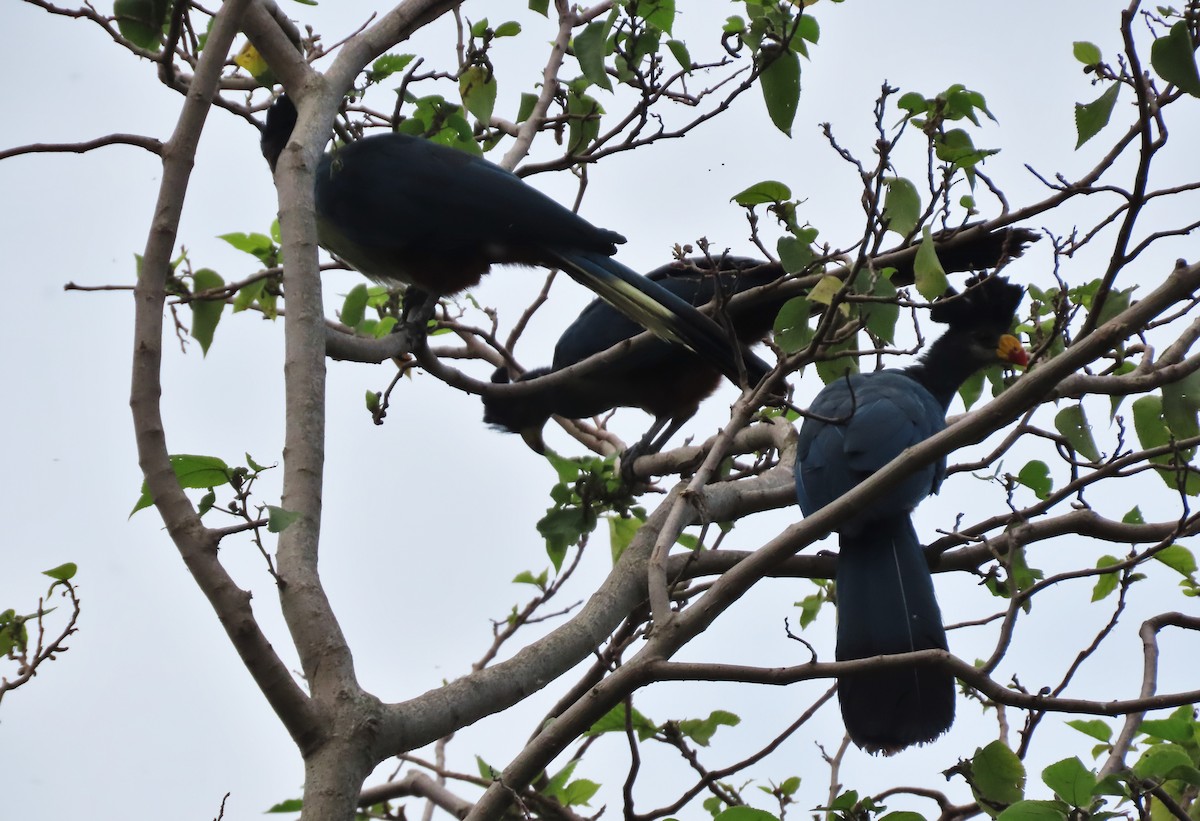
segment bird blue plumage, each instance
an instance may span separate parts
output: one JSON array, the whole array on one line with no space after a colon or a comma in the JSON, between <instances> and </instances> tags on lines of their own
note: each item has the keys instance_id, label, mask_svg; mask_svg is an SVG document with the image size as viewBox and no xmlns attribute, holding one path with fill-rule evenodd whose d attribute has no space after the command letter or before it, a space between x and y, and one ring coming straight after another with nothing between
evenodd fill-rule
<instances>
[{"instance_id":1,"label":"bird blue plumage","mask_svg":"<svg viewBox=\"0 0 1200 821\"><path fill-rule=\"evenodd\" d=\"M734 382L740 384L744 367L749 384L756 384L771 367L727 336L718 325L685 301L611 258L625 237L593 225L498 166L470 154L407 135L388 133L359 139L323 156L316 171L315 206L319 243L365 275L385 283L414 285L425 292L445 297L475 285L494 263L558 267L642 326L670 342L683 345L709 361ZM260 144L273 170L297 122L298 113L287 95L281 95L269 111Z\"/></svg>"},{"instance_id":2,"label":"bird blue plumage","mask_svg":"<svg viewBox=\"0 0 1200 821\"><path fill-rule=\"evenodd\" d=\"M656 416L655 424L623 460L624 465L635 456L655 452L696 410L700 402L715 390L721 375L711 364L687 350L655 340L632 348L620 356L577 377L538 382L539 378L563 370L641 333L643 328L601 300L591 302L561 335L555 347L552 367L531 370L521 377L528 389L518 394L485 396L484 421L501 429L522 434L536 451L543 448L539 432L552 414L575 419L597 415L618 407L638 407ZM672 263L650 272L646 278L691 306L709 305L719 289L725 299L782 278L780 267L740 257L722 257L715 260L695 259L688 264ZM773 290L753 299L721 308L738 341L751 346L765 338L785 298ZM507 381L507 371L500 369L493 381Z\"/></svg>"},{"instance_id":3,"label":"bird blue plumage","mask_svg":"<svg viewBox=\"0 0 1200 821\"><path fill-rule=\"evenodd\" d=\"M1023 291L1000 276L968 281L969 290L935 305L930 317L950 326L917 363L905 369L851 375L828 384L814 400L799 433L795 473L797 501L807 516L841 497L911 447L942 430L950 402L965 378L986 365L1002 362L1025 365L1025 351L1008 332ZM843 661L929 649L948 649L931 575L909 514L927 496L938 491L946 472L945 458L917 469L885 495L838 525L840 549L836 579L838 618L836 660ZM910 745L931 742L951 726L954 716L954 678L943 670L927 665L864 672L839 678L839 702L849 737L868 752L891 754Z\"/></svg>"}]
</instances>

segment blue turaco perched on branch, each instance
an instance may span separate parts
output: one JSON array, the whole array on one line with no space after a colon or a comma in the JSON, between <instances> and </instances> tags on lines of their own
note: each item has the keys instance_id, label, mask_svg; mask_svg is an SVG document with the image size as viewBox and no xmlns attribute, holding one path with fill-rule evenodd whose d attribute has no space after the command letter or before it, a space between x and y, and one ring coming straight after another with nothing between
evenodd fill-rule
<instances>
[{"instance_id":1,"label":"blue turaco perched on branch","mask_svg":"<svg viewBox=\"0 0 1200 821\"><path fill-rule=\"evenodd\" d=\"M612 259L617 245L626 241L621 234L594 226L498 166L470 154L407 135L388 133L361 138L323 156L316 171L315 206L320 244L365 275L387 284L410 284L429 294L447 296L476 285L493 264L510 263L560 268L643 327L700 355L734 382L755 384L771 369L765 362L736 345L715 322L679 297ZM282 94L270 108L260 142L263 154L273 170L299 118L294 103Z\"/></svg>"},{"instance_id":2,"label":"blue turaco perched on branch","mask_svg":"<svg viewBox=\"0 0 1200 821\"><path fill-rule=\"evenodd\" d=\"M508 432L520 433L534 451L543 452L542 429L552 414L576 419L597 415L618 407L638 407L655 417L654 425L622 458L627 465L638 455L654 454L696 411L700 403L716 389L721 375L711 364L687 350L655 340L636 347L606 363L576 377L550 382L538 378L563 370L643 332L641 327L598 299L587 306L557 340L552 366L529 370L519 378L530 390L514 395L484 397L484 421ZM648 274L648 279L691 305L702 306L712 303L719 290L718 305L738 341L748 346L763 341L786 297L769 292L751 302L720 307L728 298L779 279L784 275L779 266L744 258L726 256L714 259L696 259L664 265ZM501 367L492 378L496 382L508 382L507 370Z\"/></svg>"},{"instance_id":3,"label":"blue turaco perched on branch","mask_svg":"<svg viewBox=\"0 0 1200 821\"><path fill-rule=\"evenodd\" d=\"M851 375L828 384L815 398L799 433L795 473L797 499L806 516L835 501L904 451L943 429L948 407L961 384L977 370L996 363L1027 364L1027 355L1018 340L1009 332L1024 289L999 276L969 280L966 292L934 303L929 318L948 327L915 364L906 368ZM929 568L911 521L911 511L928 495L937 491L946 472L945 458L917 470L884 496L837 526L840 544L836 580L838 622L836 658L841 661L948 646ZM891 754L911 745L930 742L947 730L954 720L955 679L944 669L922 664L842 676L838 682L841 710L850 739L869 752Z\"/></svg>"}]
</instances>

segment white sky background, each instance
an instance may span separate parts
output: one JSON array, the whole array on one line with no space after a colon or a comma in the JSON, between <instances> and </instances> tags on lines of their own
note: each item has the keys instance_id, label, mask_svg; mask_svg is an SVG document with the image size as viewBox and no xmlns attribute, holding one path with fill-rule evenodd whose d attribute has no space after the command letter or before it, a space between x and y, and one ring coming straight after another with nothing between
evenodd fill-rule
<instances>
[{"instance_id":1,"label":"white sky background","mask_svg":"<svg viewBox=\"0 0 1200 821\"><path fill-rule=\"evenodd\" d=\"M226 819L250 818L300 790L303 769L293 745L245 672L152 510L125 519L141 487L127 404L132 313L129 295L63 293L63 283L131 283L156 194L160 160L135 148L114 147L84 155L29 155L0 163L0 243L8 314L0 330L3 427L8 433L0 605L29 613L48 581L39 571L75 560L84 611L70 651L6 699L0 712L0 818L213 819L227 791ZM1076 153L1072 105L1099 96L1070 54L1072 40L1093 40L1111 60L1119 49L1119 4L1084 0L995 4L948 2L817 5L823 38L803 67L803 93L791 141L770 126L757 90L687 138L611 158L593 170L582 214L629 237L619 259L644 271L669 260L671 246L703 236L738 253L751 253L744 218L728 198L756 180L780 179L808 201L800 214L841 246L862 232L856 176L827 146L816 125L830 120L841 143L867 161L874 138L871 109L882 82L931 95L955 81L982 92L1001 123L973 132L976 145L1002 148L984 167L1018 206L1043 195L1022 164L1073 178L1092 166L1131 117L1126 88L1110 129ZM385 700L402 700L464 673L490 642L490 624L528 597L510 578L549 565L533 524L544 513L554 473L515 438L484 428L479 402L420 374L396 391L386 425L375 427L363 407L363 392L385 387L389 368L331 362L322 576L351 643L363 685ZM159 85L152 68L111 44L97 27L10 1L0 11L9 44L0 53L1 146L86 140L116 131L169 137L182 99ZM168 341L164 363L164 412L170 451L275 463L282 451L282 324L226 313L207 359ZM272 183L250 126L214 109L201 145L180 234L195 264L236 280L254 271L254 261L214 238L223 232L267 230L276 208ZM716 752L701 752L712 768L735 761L796 717L826 685L821 682L784 689L700 685L650 689L637 706L656 720L704 716L718 706L742 714L743 725L718 732ZM717 624L685 658L779 666L804 661L803 649L783 637L783 621L811 584L764 582ZM1042 629L1026 629L998 679L1018 672L1029 689L1053 683L1110 612L1086 606L1090 584L1039 597ZM867 791L903 782L967 794L938 773L996 734L974 705L959 699L960 719L945 740L887 761L849 752L841 781ZM451 746L451 766L473 773L475 753L502 767L571 678L567 677L521 707L461 732ZM761 780L804 776L799 812L824 801L828 776L813 741L840 739L840 718L832 705L752 774ZM1132 627L1163 606L1150 591L1175 589L1166 568L1135 594L1117 666L1092 661L1075 695L1134 696L1141 653ZM297 669L261 559L248 540L232 538L221 549L278 650ZM589 296L565 279L517 353L529 366L549 363L553 341ZM525 34L497 57L503 117L540 74L542 36ZM920 533L948 526L970 493L1001 510L1004 498L995 488L959 475L917 517ZM507 326L542 283L536 272L500 270L475 291L480 303L500 306ZM283 7L334 42L353 31L374 9L366 2ZM618 813L625 741L604 739L576 774L612 786L597 797ZM937 581L947 623L975 618L1001 606L968 580L941 576ZM715 52L705 35L740 4L686 4L679 31L697 60ZM1087 740L1051 717L1028 771L1090 748ZM724 546L752 550L799 515L792 507L741 522ZM1165 244L1135 267L1144 288L1159 280L1178 256L1197 257L1195 239ZM599 537L558 606L582 599L608 568L608 549ZM1040 544L1034 564L1055 567L1054 551L1081 565L1120 545ZM1171 108L1175 157L1200 138L1195 100ZM727 385L684 430L702 439L719 427L734 393ZM522 2L467 5L466 16L539 24ZM1048 242L1008 270L1018 280L1050 285ZM1186 644L1167 634L1163 691L1182 688ZM430 54L432 65L449 66L452 40L435 36L395 50ZM568 203L575 192L570 175L537 175L532 184ZM831 612L806 634L827 660L833 647ZM329 312L359 277L340 273L325 279ZM614 425L631 442L649 421L637 411L622 411ZM1059 232L1092 224L1082 202L1051 224ZM1100 275L1102 254L1065 272L1072 284ZM681 767L664 759L655 781L691 784ZM813 373L800 380L797 401L808 400L820 384ZM1118 517L1135 501L1126 488L1107 513ZM664 791L639 797L641 811L675 793ZM274 477L259 486L264 503L278 498ZM965 659L975 655L956 632L950 646ZM920 181L924 164L910 161L898 171ZM577 453L564 437L550 443Z\"/></svg>"}]
</instances>

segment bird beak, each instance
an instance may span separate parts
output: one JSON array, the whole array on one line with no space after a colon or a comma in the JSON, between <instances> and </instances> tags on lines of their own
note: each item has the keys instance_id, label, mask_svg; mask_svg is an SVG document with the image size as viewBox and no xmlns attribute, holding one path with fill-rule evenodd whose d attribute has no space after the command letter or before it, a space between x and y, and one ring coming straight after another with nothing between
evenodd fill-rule
<instances>
[{"instance_id":1,"label":"bird beak","mask_svg":"<svg viewBox=\"0 0 1200 821\"><path fill-rule=\"evenodd\" d=\"M1028 363L1028 354L1015 336L1009 334L1005 334L1000 337L996 351L998 358L1003 361L1008 362L1024 368Z\"/></svg>"},{"instance_id":2,"label":"bird beak","mask_svg":"<svg viewBox=\"0 0 1200 821\"><path fill-rule=\"evenodd\" d=\"M539 455L545 455L546 449L542 435L542 426L531 426L520 431L520 435L530 449Z\"/></svg>"}]
</instances>

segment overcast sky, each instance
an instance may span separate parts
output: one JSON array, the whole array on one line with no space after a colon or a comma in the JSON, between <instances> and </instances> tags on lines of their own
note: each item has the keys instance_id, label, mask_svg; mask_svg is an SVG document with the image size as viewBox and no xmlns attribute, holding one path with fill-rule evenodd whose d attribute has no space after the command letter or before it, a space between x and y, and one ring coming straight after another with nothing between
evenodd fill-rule
<instances>
[{"instance_id":1,"label":"overcast sky","mask_svg":"<svg viewBox=\"0 0 1200 821\"><path fill-rule=\"evenodd\" d=\"M246 819L301 791L300 757L233 652L152 509L126 519L141 487L127 403L133 305L127 293L64 293L62 284L130 284L161 176L158 157L119 146L85 155L31 155L0 162L6 320L0 327L4 430L8 432L0 606L30 612L47 583L40 570L75 561L84 611L70 650L0 707L0 769L6 819L213 819L227 791L226 819ZM842 144L868 159L874 138L871 109L882 82L931 95L955 81L982 92L999 123L978 131L975 143L1003 149L985 167L1018 205L1043 195L1022 164L1075 178L1102 156L1108 133L1076 153L1072 104L1099 96L1070 54L1072 40L1093 40L1111 58L1119 48L1119 3L1090 0L990 4L924 0L903 4L850 2L815 6L823 37L804 67L803 93L791 141L771 127L757 92L688 137L610 159L594 170L582 213L591 221L629 236L619 258L644 271L669 260L671 246L707 236L717 247L750 254L745 218L728 199L753 181L778 178L807 200L801 215L838 246L861 234L860 193L853 170L833 155L816 126L829 120ZM327 589L353 647L362 684L386 701L409 697L464 673L490 643L490 624L528 597L511 577L549 565L533 524L544 512L554 473L516 438L485 429L478 401L420 374L397 391L385 426L375 427L363 407L363 391L386 387L390 367L331 363L322 572ZM96 26L9 1L0 10L8 42L0 53L1 147L130 132L168 138L182 99L158 84L153 67L113 46ZM207 359L168 340L164 362L164 412L170 451L276 463L282 451L282 324L226 314ZM204 135L179 237L194 262L236 280L255 271L254 261L214 238L226 232L265 231L276 213L274 190L252 127L216 110ZM652 688L638 706L656 720L700 716L719 706L743 714L743 726L719 733L714 767L734 760L799 714L826 685L820 682L783 689L686 684L687 714L678 713L679 689ZM811 584L764 582L684 654L689 659L779 666L803 660L781 628ZM842 779L868 790L895 782L898 772L966 799L962 788L927 780L995 733L974 707L959 699L960 719L944 741L885 763L852 751ZM451 746L452 767L471 772L475 753L503 767L568 678L523 705L462 732ZM509 114L540 73L538 45L551 37L523 2L467 5L467 16L519 20L532 32L499 52L500 110ZM1039 599L1040 611L1078 628L1061 637L1049 630L1013 653L1013 668L1041 654L1055 665L1029 689L1057 681L1065 656L1081 647L1108 613L1087 608L1083 585ZM840 739L840 719L833 704L753 775L765 780L804 774L804 807L823 801L826 776L813 741ZM221 557L255 597L255 611L280 653L296 668L269 578L249 539L225 541ZM517 353L527 365L548 364L554 338L590 296L565 280ZM310 7L283 0L285 11L337 42L377 9L356 0ZM543 281L533 272L501 271L474 292L510 323ZM999 606L970 580L937 578L947 622L985 615ZM682 4L681 29L695 56L714 53L704 36L739 5ZM1080 695L1134 696L1140 655L1134 635L1118 668L1090 667L1103 686ZM799 516L793 507L744 520L724 546L752 550ZM964 475L920 511L918 529L945 528L976 485ZM1029 771L1090 746L1054 717L1042 731L1053 742ZM609 567L600 539L562 603L583 599ZM615 739L576 775L617 784L624 753ZM684 432L702 439L720 426L734 393L726 385ZM1151 283L1179 256L1197 257L1195 241L1181 240L1140 262ZM1046 242L1008 271L1020 281L1050 284ZM1174 107L1173 141L1200 145L1195 100ZM537 175L532 183L566 203L574 196L572 177ZM334 273L324 286L330 313L358 277ZM623 411L614 426L631 442L649 421L637 411ZM432 64L449 68L449 39L434 37L427 42ZM830 658L832 612L808 636ZM1051 225L1061 233L1091 217L1083 203ZM1101 261L1085 259L1067 273L1076 283L1099 275ZM1146 595L1131 604L1130 626L1159 605ZM806 377L796 396L806 402L818 385ZM1067 544L1062 561L1092 564L1077 552ZM272 477L260 489L272 504L279 491ZM972 659L952 634L952 650ZM550 442L573 454L569 439Z\"/></svg>"}]
</instances>

